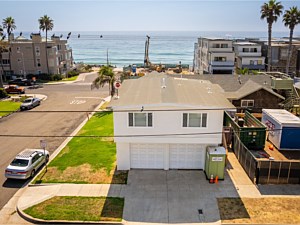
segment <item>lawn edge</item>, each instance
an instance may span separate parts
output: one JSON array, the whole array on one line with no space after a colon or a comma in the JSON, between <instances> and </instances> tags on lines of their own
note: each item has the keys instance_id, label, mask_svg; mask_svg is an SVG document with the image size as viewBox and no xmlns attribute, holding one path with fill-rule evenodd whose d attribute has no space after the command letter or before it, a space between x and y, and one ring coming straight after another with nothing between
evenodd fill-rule
<instances>
[{"instance_id":1,"label":"lawn edge","mask_svg":"<svg viewBox=\"0 0 300 225\"><path fill-rule=\"evenodd\" d=\"M32 223L47 224L85 224L121 224L119 225L124 224L123 221L124 221L123 218L121 222L111 221L78 221L60 220L46 220L35 218L27 214L21 209L17 206L16 205L16 210L21 217L25 220Z\"/></svg>"}]
</instances>

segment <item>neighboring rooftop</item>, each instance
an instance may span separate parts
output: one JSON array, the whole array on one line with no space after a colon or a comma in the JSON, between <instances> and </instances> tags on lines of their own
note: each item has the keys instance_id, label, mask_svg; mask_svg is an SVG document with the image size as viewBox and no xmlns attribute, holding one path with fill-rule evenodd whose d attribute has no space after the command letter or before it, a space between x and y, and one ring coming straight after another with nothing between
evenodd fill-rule
<instances>
[{"instance_id":1,"label":"neighboring rooftop","mask_svg":"<svg viewBox=\"0 0 300 225\"><path fill-rule=\"evenodd\" d=\"M241 88L234 92L225 92L224 95L229 99L240 99L249 95L261 89L263 89L280 98L285 99L284 97L275 92L270 88L265 87L265 85L261 85L257 83L252 80L248 80Z\"/></svg>"},{"instance_id":2,"label":"neighboring rooftop","mask_svg":"<svg viewBox=\"0 0 300 225\"><path fill-rule=\"evenodd\" d=\"M246 41L243 41L245 42L235 42L232 44L237 45L241 45L242 46L247 45L248 47L248 45L252 46L256 46L260 44L256 43Z\"/></svg>"},{"instance_id":3,"label":"neighboring rooftop","mask_svg":"<svg viewBox=\"0 0 300 225\"><path fill-rule=\"evenodd\" d=\"M201 109L215 108L222 109L226 108L229 109L235 108L224 96L220 87L207 81L175 78L162 74L152 72L152 73L138 79L126 80L123 82L122 86L119 90L119 99L114 99L111 104L112 108L140 109L143 105L145 110L152 110L165 108L180 109L190 108Z\"/></svg>"}]
</instances>

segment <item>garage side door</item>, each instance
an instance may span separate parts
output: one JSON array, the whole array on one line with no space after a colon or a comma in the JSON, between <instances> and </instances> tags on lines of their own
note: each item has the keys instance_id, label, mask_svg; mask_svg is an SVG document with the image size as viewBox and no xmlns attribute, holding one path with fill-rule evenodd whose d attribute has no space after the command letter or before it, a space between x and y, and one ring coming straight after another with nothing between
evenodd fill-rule
<instances>
[{"instance_id":1,"label":"garage side door","mask_svg":"<svg viewBox=\"0 0 300 225\"><path fill-rule=\"evenodd\" d=\"M165 145L161 144L131 144L130 149L130 158L131 168L135 168L154 169L163 169L164 167L164 155Z\"/></svg>"},{"instance_id":2,"label":"garage side door","mask_svg":"<svg viewBox=\"0 0 300 225\"><path fill-rule=\"evenodd\" d=\"M170 169L204 169L205 146L204 145L190 144L171 144L170 147Z\"/></svg>"}]
</instances>

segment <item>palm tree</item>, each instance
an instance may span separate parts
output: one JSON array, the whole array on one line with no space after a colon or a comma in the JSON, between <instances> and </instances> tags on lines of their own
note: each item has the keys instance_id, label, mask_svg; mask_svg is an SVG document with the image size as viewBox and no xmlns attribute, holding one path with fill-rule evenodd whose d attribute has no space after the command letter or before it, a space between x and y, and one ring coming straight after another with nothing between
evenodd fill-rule
<instances>
[{"instance_id":1,"label":"palm tree","mask_svg":"<svg viewBox=\"0 0 300 225\"><path fill-rule=\"evenodd\" d=\"M93 83L92 87L96 87L98 90L101 86L102 88L107 82L109 85L109 93L112 97L115 93L115 89L114 84L116 80L117 80L116 75L113 71L111 67L107 66L102 66L99 71L98 73L99 75L93 82Z\"/></svg>"},{"instance_id":2,"label":"palm tree","mask_svg":"<svg viewBox=\"0 0 300 225\"><path fill-rule=\"evenodd\" d=\"M6 17L8 18L3 19L3 28L6 29L8 37L8 39L10 35L14 29L16 29L15 21L14 18L10 17Z\"/></svg>"},{"instance_id":3,"label":"palm tree","mask_svg":"<svg viewBox=\"0 0 300 225\"><path fill-rule=\"evenodd\" d=\"M3 28L6 29L8 41L10 41L10 36L13 30L16 29L15 21L13 17L8 17L4 19L3 20L2 25L3 23ZM10 52L11 54L10 48L9 51L9 58L11 62L11 55ZM10 64L10 72L11 70L11 63Z\"/></svg>"},{"instance_id":4,"label":"palm tree","mask_svg":"<svg viewBox=\"0 0 300 225\"><path fill-rule=\"evenodd\" d=\"M41 30L46 32L46 55L47 69L49 75L49 67L48 60L47 43L48 31L53 29L54 26L53 21L51 18L46 15L42 16L44 17L40 17L39 21L38 19L40 25L39 28L40 30L41 28Z\"/></svg>"},{"instance_id":5,"label":"palm tree","mask_svg":"<svg viewBox=\"0 0 300 225\"><path fill-rule=\"evenodd\" d=\"M268 71L272 70L271 69L271 65L272 61L271 56L272 56L271 51L271 45L272 31L272 27L273 23L277 21L278 17L282 14L283 7L281 4L281 2L276 2L276 0L269 0L269 2L268 3L264 3L261 7L261 19L265 19L267 20L268 28Z\"/></svg>"},{"instance_id":6,"label":"palm tree","mask_svg":"<svg viewBox=\"0 0 300 225\"><path fill-rule=\"evenodd\" d=\"M286 10L283 16L283 21L285 26L288 27L289 27L290 31L289 44L288 55L286 67L286 74L290 73L289 72L290 61L291 57L292 45L293 34L295 26L300 23L300 9L299 11L297 7L292 7L288 10Z\"/></svg>"}]
</instances>

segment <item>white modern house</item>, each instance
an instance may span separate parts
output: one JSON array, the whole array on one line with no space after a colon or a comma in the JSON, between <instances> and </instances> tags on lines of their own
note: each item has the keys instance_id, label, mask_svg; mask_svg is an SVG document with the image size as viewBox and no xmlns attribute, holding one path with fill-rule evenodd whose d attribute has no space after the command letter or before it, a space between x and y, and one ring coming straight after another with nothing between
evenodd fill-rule
<instances>
[{"instance_id":1,"label":"white modern house","mask_svg":"<svg viewBox=\"0 0 300 225\"><path fill-rule=\"evenodd\" d=\"M234 66L235 54L233 51L232 40L225 39L219 38L206 38L202 37L198 39L198 43L195 44L194 53L194 72L202 74L234 74Z\"/></svg>"},{"instance_id":2,"label":"white modern house","mask_svg":"<svg viewBox=\"0 0 300 225\"><path fill-rule=\"evenodd\" d=\"M234 49L236 56L236 64L237 68L247 68L251 70L265 70L265 58L262 54L261 49L261 45L257 43L249 42L244 41L246 42L237 42L233 43Z\"/></svg>"},{"instance_id":3,"label":"white modern house","mask_svg":"<svg viewBox=\"0 0 300 225\"><path fill-rule=\"evenodd\" d=\"M119 98L113 100L111 104L114 116L114 132L117 151L117 170L144 169L204 169L205 159L205 153L207 146L218 146L222 141L223 114L225 109L235 108L222 94L219 86L203 80L192 80L173 78L159 74L150 74L138 79L129 80L125 80L119 90Z\"/></svg>"}]
</instances>

